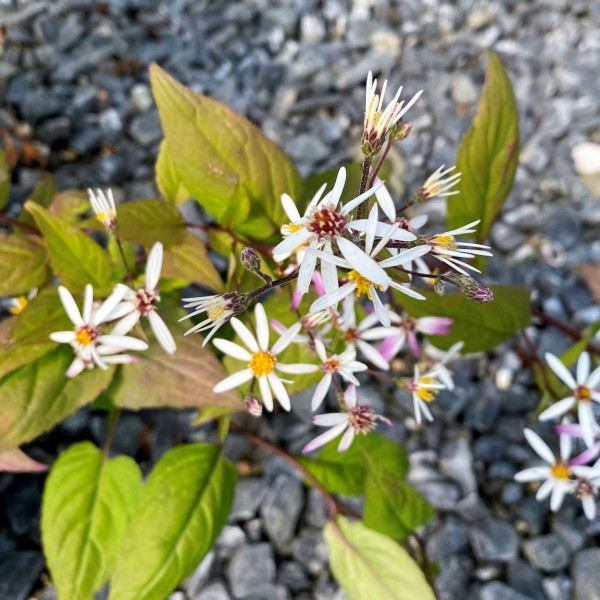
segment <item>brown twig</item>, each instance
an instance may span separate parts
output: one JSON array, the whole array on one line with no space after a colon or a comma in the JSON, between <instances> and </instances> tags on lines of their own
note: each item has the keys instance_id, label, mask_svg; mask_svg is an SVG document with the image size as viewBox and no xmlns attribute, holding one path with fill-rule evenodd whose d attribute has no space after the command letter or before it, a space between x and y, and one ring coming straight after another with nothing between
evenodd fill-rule
<instances>
[{"instance_id":1,"label":"brown twig","mask_svg":"<svg viewBox=\"0 0 600 600\"><path fill-rule=\"evenodd\" d=\"M248 246L264 254L270 258L272 257L273 244L246 240L239 238L230 228L215 224L205 225L186 222L185 226L190 228L197 229L204 231L210 231L223 232L230 236L233 241L244 246Z\"/></svg>"},{"instance_id":2,"label":"brown twig","mask_svg":"<svg viewBox=\"0 0 600 600\"><path fill-rule=\"evenodd\" d=\"M107 434L103 448L103 458L106 459L108 455L114 436L116 428L121 412L121 408L116 407L111 410L108 417L109 423Z\"/></svg>"},{"instance_id":3,"label":"brown twig","mask_svg":"<svg viewBox=\"0 0 600 600\"><path fill-rule=\"evenodd\" d=\"M531 314L546 324L554 327L558 329L574 340L579 341L583 339L583 336L581 332L569 324L550 315L539 309L532 309ZM586 343L586 350L597 355L600 355L600 347L590 342Z\"/></svg>"},{"instance_id":4,"label":"brown twig","mask_svg":"<svg viewBox=\"0 0 600 600\"><path fill-rule=\"evenodd\" d=\"M40 230L33 226L22 222L17 219L4 214L0 214L0 221L21 229L30 233L34 235L41 236L42 234Z\"/></svg>"},{"instance_id":5,"label":"brown twig","mask_svg":"<svg viewBox=\"0 0 600 600\"><path fill-rule=\"evenodd\" d=\"M389 138L387 144L381 157L371 177L369 188L372 187L379 172L393 144L392 138Z\"/></svg>"}]
</instances>

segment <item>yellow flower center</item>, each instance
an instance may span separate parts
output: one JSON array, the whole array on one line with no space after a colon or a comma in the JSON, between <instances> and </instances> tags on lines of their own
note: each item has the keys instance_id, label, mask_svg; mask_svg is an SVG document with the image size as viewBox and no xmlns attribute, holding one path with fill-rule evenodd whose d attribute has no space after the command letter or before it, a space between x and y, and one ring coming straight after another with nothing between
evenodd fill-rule
<instances>
[{"instance_id":1,"label":"yellow flower center","mask_svg":"<svg viewBox=\"0 0 600 600\"><path fill-rule=\"evenodd\" d=\"M439 390L420 387L423 385L432 384L437 382L435 380L427 377L419 378L417 389L417 394L420 399L426 402L430 402L434 400L439 391Z\"/></svg>"},{"instance_id":2,"label":"yellow flower center","mask_svg":"<svg viewBox=\"0 0 600 600\"><path fill-rule=\"evenodd\" d=\"M212 322L216 322L220 318L224 316L226 312L226 305L220 305L209 309L206 312L207 316Z\"/></svg>"},{"instance_id":3,"label":"yellow flower center","mask_svg":"<svg viewBox=\"0 0 600 600\"><path fill-rule=\"evenodd\" d=\"M270 374L274 369L277 359L269 352L264 352L260 351L253 354L249 366L255 376L259 377Z\"/></svg>"},{"instance_id":4,"label":"yellow flower center","mask_svg":"<svg viewBox=\"0 0 600 600\"><path fill-rule=\"evenodd\" d=\"M431 182L424 185L424 191L428 198L431 198L436 196L442 191L443 187L441 183L437 180Z\"/></svg>"},{"instance_id":5,"label":"yellow flower center","mask_svg":"<svg viewBox=\"0 0 600 600\"><path fill-rule=\"evenodd\" d=\"M9 312L14 315L17 315L21 313L28 303L28 299L24 296L20 296L13 299L12 302L13 305L9 308Z\"/></svg>"},{"instance_id":6,"label":"yellow flower center","mask_svg":"<svg viewBox=\"0 0 600 600\"><path fill-rule=\"evenodd\" d=\"M77 343L82 346L87 346L95 340L97 336L97 331L93 328L88 325L83 325L76 330L76 337L75 339Z\"/></svg>"},{"instance_id":7,"label":"yellow flower center","mask_svg":"<svg viewBox=\"0 0 600 600\"><path fill-rule=\"evenodd\" d=\"M445 249L453 251L457 249L457 243L452 235L438 235L431 241L436 245L440 246Z\"/></svg>"},{"instance_id":8,"label":"yellow flower center","mask_svg":"<svg viewBox=\"0 0 600 600\"><path fill-rule=\"evenodd\" d=\"M96 217L98 221L99 221L103 223L110 223L114 221L116 217L115 212L109 209L106 213L97 213Z\"/></svg>"},{"instance_id":9,"label":"yellow flower center","mask_svg":"<svg viewBox=\"0 0 600 600\"><path fill-rule=\"evenodd\" d=\"M575 388L575 397L578 402L583 402L585 403L590 401L591 397L591 390L586 386L582 385Z\"/></svg>"},{"instance_id":10,"label":"yellow flower center","mask_svg":"<svg viewBox=\"0 0 600 600\"><path fill-rule=\"evenodd\" d=\"M365 295L366 294L369 299L372 299L370 288L370 285L382 290L382 286L373 283L369 280L362 276L359 272L353 270L348 273L348 279L352 281L356 284L356 290L357 296Z\"/></svg>"},{"instance_id":11,"label":"yellow flower center","mask_svg":"<svg viewBox=\"0 0 600 600\"><path fill-rule=\"evenodd\" d=\"M554 478L562 479L566 480L569 479L570 473L568 466L565 462L560 461L551 467L551 473Z\"/></svg>"}]
</instances>

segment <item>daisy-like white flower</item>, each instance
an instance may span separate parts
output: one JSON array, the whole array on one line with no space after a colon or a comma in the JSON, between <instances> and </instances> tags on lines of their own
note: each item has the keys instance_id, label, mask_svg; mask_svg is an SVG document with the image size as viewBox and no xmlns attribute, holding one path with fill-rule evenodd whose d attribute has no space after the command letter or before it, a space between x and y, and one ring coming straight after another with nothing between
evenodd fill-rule
<instances>
[{"instance_id":1,"label":"daisy-like white flower","mask_svg":"<svg viewBox=\"0 0 600 600\"><path fill-rule=\"evenodd\" d=\"M277 356L286 349L300 330L301 324L297 323L291 327L270 347L269 342L269 325L263 305L258 303L255 308L256 330L256 338L243 323L235 317L231 318L231 324L246 348L228 340L217 338L213 340L213 344L224 353L236 359L246 362L248 367L229 376L217 383L213 390L217 393L221 393L239 386L253 379L257 381L264 405L269 411L273 411L273 394L284 409L288 412L291 408L289 396L276 370L283 373L298 374L310 373L318 370L318 366L310 364L283 364L278 361Z\"/></svg>"},{"instance_id":2,"label":"daisy-like white flower","mask_svg":"<svg viewBox=\"0 0 600 600\"><path fill-rule=\"evenodd\" d=\"M396 255L387 258L377 263L374 259L385 247L387 243L398 229L398 223L388 227L385 234L374 248L374 242L378 226L377 216L378 208L374 204L369 216L369 226L366 231L365 242L365 253L349 254L349 258L343 258L310 249L307 252L321 258L322 264L328 263L349 270L347 277L349 281L340 287L337 287L337 278L332 290L327 292L323 297L319 298L311 305L310 310L316 312L334 305L348 296L355 293L359 296L366 295L373 302L375 311L381 323L385 326L390 325L388 312L377 294L377 289L385 290L387 286L380 285L374 278L376 271L372 268L367 260L385 273L384 269L402 265L429 252L430 246L422 245L403 251ZM389 286L413 298L423 300L425 297L408 287L392 280L386 274Z\"/></svg>"},{"instance_id":3,"label":"daisy-like white flower","mask_svg":"<svg viewBox=\"0 0 600 600\"><path fill-rule=\"evenodd\" d=\"M388 80L384 80L380 96L377 92L377 79L373 80L372 72L369 70L366 87L365 111L362 150L365 156L373 157L380 151L391 130L398 124L400 120L415 103L422 93L423 89L416 93L408 103L399 100L403 87L399 88L392 101L383 110L383 104Z\"/></svg>"},{"instance_id":4,"label":"daisy-like white flower","mask_svg":"<svg viewBox=\"0 0 600 600\"><path fill-rule=\"evenodd\" d=\"M313 423L320 426L330 427L330 429L313 440L303 448L302 452L307 453L320 447L344 433L337 450L342 452L348 449L352 443L356 434L365 434L375 429L377 420L384 421L387 425L392 426L391 421L380 415L376 415L373 409L368 405L359 405L357 401L357 395L355 386L350 384L344 394L345 412L317 415L312 418Z\"/></svg>"},{"instance_id":5,"label":"daisy-like white flower","mask_svg":"<svg viewBox=\"0 0 600 600\"><path fill-rule=\"evenodd\" d=\"M8 310L10 314L14 315L18 315L25 309L27 305L32 299L36 297L38 291L37 287L31 289L27 296L22 295L17 297L14 297L9 300L9 305Z\"/></svg>"},{"instance_id":6,"label":"daisy-like white flower","mask_svg":"<svg viewBox=\"0 0 600 600\"><path fill-rule=\"evenodd\" d=\"M375 347L370 342L384 339L389 333L388 328L378 327L374 328L374 325L378 324L379 320L376 314L372 313L368 315L357 325L356 322L355 301L353 296L347 296L344 301L342 316L338 321L338 328L342 333L347 344L347 349L352 350L356 347L361 354L371 363L378 368L382 370L389 370L389 363Z\"/></svg>"},{"instance_id":7,"label":"daisy-like white flower","mask_svg":"<svg viewBox=\"0 0 600 600\"><path fill-rule=\"evenodd\" d=\"M98 354L106 365L113 364L127 364L140 361L137 357L121 353L125 349L108 346L97 345L96 350ZM82 355L77 355L66 372L67 377L74 377L81 373L84 369L92 369L95 365L93 358L87 361Z\"/></svg>"},{"instance_id":8,"label":"daisy-like white flower","mask_svg":"<svg viewBox=\"0 0 600 600\"><path fill-rule=\"evenodd\" d=\"M465 258L473 259L476 255L487 256L494 256L488 251L490 247L485 245L472 243L461 242L457 242L455 236L473 233L477 230L473 228L481 221L477 220L462 227L433 236L427 238L427 243L431 245L431 255L458 272L468 276L468 273L463 269L468 269L476 272L480 272L480 270L467 263L458 259Z\"/></svg>"},{"instance_id":9,"label":"daisy-like white flower","mask_svg":"<svg viewBox=\"0 0 600 600\"><path fill-rule=\"evenodd\" d=\"M576 456L570 459L570 464L575 465L586 465L590 463L600 456L600 426L594 422L594 435L595 443ZM571 423L566 416L559 425L553 427L558 434L565 434L572 439L583 439L583 434L582 427L578 424Z\"/></svg>"},{"instance_id":10,"label":"daisy-like white flower","mask_svg":"<svg viewBox=\"0 0 600 600\"><path fill-rule=\"evenodd\" d=\"M203 346L207 343L221 326L226 323L234 316L242 311L246 306L246 302L244 297L236 292L230 292L225 294L187 298L183 299L185 309L195 309L194 311L178 320L182 321L206 312L206 319L188 330L184 335L210 330L208 334L204 339Z\"/></svg>"},{"instance_id":11,"label":"daisy-like white flower","mask_svg":"<svg viewBox=\"0 0 600 600\"><path fill-rule=\"evenodd\" d=\"M445 170L443 165L427 178L423 185L419 188L415 194L415 202L423 202L435 197L445 197L457 194L460 192L450 189L460 182L461 172L451 174L457 167L453 166Z\"/></svg>"},{"instance_id":12,"label":"daisy-like white flower","mask_svg":"<svg viewBox=\"0 0 600 600\"><path fill-rule=\"evenodd\" d=\"M430 422L434 420L431 411L429 410L428 403L433 401L440 390L445 388L444 384L437 380L437 373L434 371L427 372L421 375L418 365L414 365L414 375L412 379L403 380L407 390L412 392L413 406L416 422L421 425L422 419L422 414Z\"/></svg>"},{"instance_id":13,"label":"daisy-like white flower","mask_svg":"<svg viewBox=\"0 0 600 600\"><path fill-rule=\"evenodd\" d=\"M59 286L58 290L61 301L67 315L75 327L73 331L63 331L51 333L49 338L56 342L70 344L74 349L77 356L74 363L69 367L69 372L77 374L78 361L82 361L84 366L94 364L103 369L107 369L107 361L103 358L102 354L112 354L116 348L123 350L146 350L148 346L145 342L132 337L116 334L102 334L100 326L111 318L111 313L121 300L127 288L122 285L117 285L114 291L101 305L97 310L93 311L93 287L88 284L85 288L83 309L81 313L72 295L65 287ZM110 351L99 349L103 346L109 347Z\"/></svg>"},{"instance_id":14,"label":"daisy-like white flower","mask_svg":"<svg viewBox=\"0 0 600 600\"><path fill-rule=\"evenodd\" d=\"M577 381L562 362L554 355L550 353L545 354L546 361L554 373L572 390L573 394L555 403L539 415L540 420L549 420L562 416L572 409L576 403L578 408L578 419L585 444L588 448L594 445L595 441L597 424L593 409L592 402L600 403L600 391L594 390L600 383L600 367L596 368L590 375L590 357L587 352L583 352L578 359L576 370Z\"/></svg>"},{"instance_id":15,"label":"daisy-like white flower","mask_svg":"<svg viewBox=\"0 0 600 600\"><path fill-rule=\"evenodd\" d=\"M113 331L122 334L129 332L137 323L141 316L145 316L148 320L156 338L166 353L173 354L176 350L176 343L166 324L156 311L156 306L160 301L159 291L157 287L162 267L163 255L163 245L158 241L152 248L147 261L145 276L145 287L136 291L126 288L124 301L116 307L111 316L112 319L120 319Z\"/></svg>"},{"instance_id":16,"label":"daisy-like white flower","mask_svg":"<svg viewBox=\"0 0 600 600\"><path fill-rule=\"evenodd\" d=\"M436 373L436 377L443 383L446 388L451 391L455 389L454 380L453 382L452 372L447 365L455 359L462 349L464 345L464 341L459 341L452 345L445 354L441 361L437 362L432 365L431 370Z\"/></svg>"},{"instance_id":17,"label":"daisy-like white flower","mask_svg":"<svg viewBox=\"0 0 600 600\"><path fill-rule=\"evenodd\" d=\"M581 501L584 513L587 519L592 520L596 519L597 513L596 497L598 494L598 487L600 484L600 461L591 467L579 467L579 469L587 469L586 475L579 473L575 481L574 495Z\"/></svg>"},{"instance_id":18,"label":"daisy-like white flower","mask_svg":"<svg viewBox=\"0 0 600 600\"><path fill-rule=\"evenodd\" d=\"M312 400L311 408L314 412L321 405L327 394L333 381L333 376L337 373L346 381L358 385L360 384L353 373L367 370L367 365L356 360L356 352L352 349L346 350L341 354L328 357L324 344L321 340L317 339L314 341L315 349L321 362L320 368L324 375L322 379L316 387Z\"/></svg>"},{"instance_id":19,"label":"daisy-like white flower","mask_svg":"<svg viewBox=\"0 0 600 600\"><path fill-rule=\"evenodd\" d=\"M554 513L561 507L565 494L574 492L576 483L572 478L578 474L584 476L589 473L586 467L571 466L568 461L570 445L563 435L561 435L560 446L560 458L556 456L540 436L530 429L525 429L524 434L528 442L533 449L547 464L546 466L538 466L525 469L515 474L515 480L521 483L539 481L544 481L536 493L536 499L541 501L551 495L550 508Z\"/></svg>"},{"instance_id":20,"label":"daisy-like white flower","mask_svg":"<svg viewBox=\"0 0 600 600\"><path fill-rule=\"evenodd\" d=\"M100 221L108 232L114 232L117 224L116 208L112 190L108 188L106 195L101 189L97 189L95 193L92 189L87 189L91 205L95 214L96 219Z\"/></svg>"},{"instance_id":21,"label":"daisy-like white flower","mask_svg":"<svg viewBox=\"0 0 600 600\"><path fill-rule=\"evenodd\" d=\"M355 222L348 220L352 210L358 206L377 191L378 186L374 186L339 209L338 205L346 182L346 171L343 166L339 171L332 192L311 209L310 213L290 224L296 230L273 249L273 256L285 255L304 245L305 252L321 248L326 255L333 256L332 244L335 244L343 256L349 259L362 258L357 269L363 271L363 275L369 274L370 278L378 285L387 287L389 279L385 271L347 237ZM304 294L308 291L312 277L316 267L317 257L314 253L305 254L300 266L297 284L297 288L300 294ZM337 270L331 262L321 264L321 272L326 292L337 286Z\"/></svg>"},{"instance_id":22,"label":"daisy-like white flower","mask_svg":"<svg viewBox=\"0 0 600 600\"><path fill-rule=\"evenodd\" d=\"M389 337L386 337L380 348L381 354L389 361L397 355L402 349L407 341L412 353L416 357L420 357L420 350L417 337L417 333L421 333L429 335L447 335L450 331L450 327L453 322L453 318L441 317L429 317L413 318L406 314L401 317L390 310L389 316L393 326L389 328Z\"/></svg>"}]
</instances>

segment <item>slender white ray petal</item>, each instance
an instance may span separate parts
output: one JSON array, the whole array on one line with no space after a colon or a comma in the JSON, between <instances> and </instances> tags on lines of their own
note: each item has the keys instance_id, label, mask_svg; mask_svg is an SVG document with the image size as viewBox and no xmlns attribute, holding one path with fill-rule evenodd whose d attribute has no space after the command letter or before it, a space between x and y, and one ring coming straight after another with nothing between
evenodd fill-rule
<instances>
[{"instance_id":1,"label":"slender white ray petal","mask_svg":"<svg viewBox=\"0 0 600 600\"><path fill-rule=\"evenodd\" d=\"M564 497L569 490L570 486L568 482L556 482L551 493L550 506L551 511L554 512L558 511L563 503Z\"/></svg>"},{"instance_id":2,"label":"slender white ray petal","mask_svg":"<svg viewBox=\"0 0 600 600\"><path fill-rule=\"evenodd\" d=\"M330 194L329 201L336 207L342 195L346 180L346 171L345 167L341 167L338 172L335 183L332 190Z\"/></svg>"},{"instance_id":3,"label":"slender white ray petal","mask_svg":"<svg viewBox=\"0 0 600 600\"><path fill-rule=\"evenodd\" d=\"M440 235L447 236L453 235L451 236L459 235L463 233L472 233L475 231L471 229L479 224L481 220L477 220L468 224L456 229L449 231L445 232Z\"/></svg>"},{"instance_id":4,"label":"slender white ray petal","mask_svg":"<svg viewBox=\"0 0 600 600\"><path fill-rule=\"evenodd\" d=\"M390 222L395 221L396 217L396 210L391 196L384 184L376 192L376 198L379 205L386 216ZM377 177L376 182L380 181Z\"/></svg>"},{"instance_id":5,"label":"slender white ray petal","mask_svg":"<svg viewBox=\"0 0 600 600\"><path fill-rule=\"evenodd\" d=\"M464 269L467 269L478 273L482 273L479 269L472 266L460 260L441 256L435 253L435 257L442 262L443 262L455 270L465 275L469 276L469 273Z\"/></svg>"},{"instance_id":6,"label":"slender white ray petal","mask_svg":"<svg viewBox=\"0 0 600 600\"><path fill-rule=\"evenodd\" d=\"M582 352L578 360L576 370L576 380L578 385L584 385L590 373L590 366L591 366L589 353L585 352Z\"/></svg>"},{"instance_id":7,"label":"slender white ray petal","mask_svg":"<svg viewBox=\"0 0 600 600\"><path fill-rule=\"evenodd\" d=\"M89 349L91 359L97 366L103 370L107 370L108 366L100 356L97 351L94 345L90 344L87 348Z\"/></svg>"},{"instance_id":8,"label":"slender white ray petal","mask_svg":"<svg viewBox=\"0 0 600 600\"><path fill-rule=\"evenodd\" d=\"M141 316L141 312L135 310L125 316L119 321L115 325L112 330L111 333L115 335L123 335L129 332L136 325L139 320Z\"/></svg>"},{"instance_id":9,"label":"slender white ray petal","mask_svg":"<svg viewBox=\"0 0 600 600\"><path fill-rule=\"evenodd\" d=\"M347 450L353 442L355 434L353 428L348 428L345 432L337 448L338 452L343 452Z\"/></svg>"},{"instance_id":10,"label":"slender white ray petal","mask_svg":"<svg viewBox=\"0 0 600 600\"><path fill-rule=\"evenodd\" d=\"M287 216L290 220L293 223L299 219L300 219L300 215L295 203L292 199L287 193L283 193L281 197L281 203L284 210Z\"/></svg>"},{"instance_id":11,"label":"slender white ray petal","mask_svg":"<svg viewBox=\"0 0 600 600\"><path fill-rule=\"evenodd\" d=\"M356 282L348 282L336 290L336 291L319 298L312 303L309 310L312 312L318 312L336 304L350 294L356 289Z\"/></svg>"},{"instance_id":12,"label":"slender white ray petal","mask_svg":"<svg viewBox=\"0 0 600 600\"><path fill-rule=\"evenodd\" d=\"M267 351L269 344L269 325L265 310L261 303L257 303L255 308L256 331L258 344L261 351Z\"/></svg>"},{"instance_id":13,"label":"slender white ray petal","mask_svg":"<svg viewBox=\"0 0 600 600\"><path fill-rule=\"evenodd\" d=\"M384 327L390 327L390 322L389 313L387 309L383 304L374 286L369 286L372 300L374 307L375 312L379 319L381 323Z\"/></svg>"},{"instance_id":14,"label":"slender white ray petal","mask_svg":"<svg viewBox=\"0 0 600 600\"><path fill-rule=\"evenodd\" d=\"M543 460L549 464L554 464L556 459L554 454L548 446L537 433L530 429L526 428L524 431L524 435L531 447Z\"/></svg>"},{"instance_id":15,"label":"slender white ray petal","mask_svg":"<svg viewBox=\"0 0 600 600\"><path fill-rule=\"evenodd\" d=\"M89 323L91 317L93 305L93 288L91 284L86 284L84 292L84 299L82 315L83 320L85 323Z\"/></svg>"},{"instance_id":16,"label":"slender white ray petal","mask_svg":"<svg viewBox=\"0 0 600 600\"><path fill-rule=\"evenodd\" d=\"M545 357L546 361L552 370L566 385L572 389L574 389L577 387L577 383L570 372L564 364L553 354L546 352Z\"/></svg>"},{"instance_id":17,"label":"slender white ray petal","mask_svg":"<svg viewBox=\"0 0 600 600\"><path fill-rule=\"evenodd\" d=\"M543 482L537 492L535 497L538 501L542 501L550 495L553 489L555 483L554 479L550 478Z\"/></svg>"},{"instance_id":18,"label":"slender white ray petal","mask_svg":"<svg viewBox=\"0 0 600 600\"><path fill-rule=\"evenodd\" d=\"M318 371L320 366L306 363L301 363L287 364L277 363L276 368L279 371L290 374L304 374Z\"/></svg>"},{"instance_id":19,"label":"slender white ray petal","mask_svg":"<svg viewBox=\"0 0 600 600\"><path fill-rule=\"evenodd\" d=\"M76 303L68 289L63 286L58 287L59 296L60 298L66 313L69 318L74 325L79 326L83 325L84 322L78 308Z\"/></svg>"},{"instance_id":20,"label":"slender white ray petal","mask_svg":"<svg viewBox=\"0 0 600 600\"><path fill-rule=\"evenodd\" d=\"M390 284L393 288L413 298L420 300L424 300L427 298L421 294L402 284L392 281Z\"/></svg>"},{"instance_id":21,"label":"slender white ray petal","mask_svg":"<svg viewBox=\"0 0 600 600\"><path fill-rule=\"evenodd\" d=\"M420 245L408 250L403 251L396 255L388 258L379 263L382 268L386 268L394 266L398 266L412 261L426 254L431 250L431 246L427 245Z\"/></svg>"},{"instance_id":22,"label":"slender white ray petal","mask_svg":"<svg viewBox=\"0 0 600 600\"><path fill-rule=\"evenodd\" d=\"M365 253L370 256L372 250L375 237L375 232L376 224L378 220L378 211L377 204L374 204L370 211L368 219L369 223L369 227L367 229L365 239Z\"/></svg>"},{"instance_id":23,"label":"slender white ray petal","mask_svg":"<svg viewBox=\"0 0 600 600\"><path fill-rule=\"evenodd\" d=\"M213 345L224 353L230 356L239 360L246 361L250 361L252 358L252 354L242 347L237 344L225 339L218 338L213 340Z\"/></svg>"},{"instance_id":24,"label":"slender white ray petal","mask_svg":"<svg viewBox=\"0 0 600 600\"><path fill-rule=\"evenodd\" d=\"M327 413L313 416L311 420L315 425L327 427L332 427L343 423L348 424L348 416L345 412L343 413Z\"/></svg>"},{"instance_id":25,"label":"slender white ray petal","mask_svg":"<svg viewBox=\"0 0 600 600\"><path fill-rule=\"evenodd\" d=\"M571 396L553 404L539 415L539 420L549 420L557 418L561 416L571 409L575 403L575 398Z\"/></svg>"},{"instance_id":26,"label":"slender white ray petal","mask_svg":"<svg viewBox=\"0 0 600 600\"><path fill-rule=\"evenodd\" d=\"M585 515L588 520L594 520L597 514L597 510L596 503L594 497L590 495L585 496L581 497L582 506Z\"/></svg>"},{"instance_id":27,"label":"slender white ray petal","mask_svg":"<svg viewBox=\"0 0 600 600\"><path fill-rule=\"evenodd\" d=\"M116 347L126 350L133 350L142 351L148 349L148 344L142 340L128 336L114 335L102 335L97 338L98 343Z\"/></svg>"},{"instance_id":28,"label":"slender white ray petal","mask_svg":"<svg viewBox=\"0 0 600 600\"><path fill-rule=\"evenodd\" d=\"M397 241L402 241L407 242L416 240L416 236L413 234L403 229L396 228L390 239ZM368 227L368 219L361 219L359 220L352 221L348 224L348 228L360 232L365 232ZM384 237L394 225L378 222L376 229L376 237Z\"/></svg>"},{"instance_id":29,"label":"slender white ray petal","mask_svg":"<svg viewBox=\"0 0 600 600\"><path fill-rule=\"evenodd\" d=\"M148 319L155 336L164 351L170 354L175 353L177 348L175 341L170 331L162 318L158 314L156 311L151 311L148 315Z\"/></svg>"},{"instance_id":30,"label":"slender white ray petal","mask_svg":"<svg viewBox=\"0 0 600 600\"><path fill-rule=\"evenodd\" d=\"M302 453L307 453L312 451L326 444L340 435L347 427L347 423L342 423L333 427L324 433L316 437L303 448Z\"/></svg>"},{"instance_id":31,"label":"slender white ray petal","mask_svg":"<svg viewBox=\"0 0 600 600\"><path fill-rule=\"evenodd\" d=\"M546 479L550 476L551 472L549 467L534 467L528 468L516 473L514 476L515 481L522 483L538 481Z\"/></svg>"},{"instance_id":32,"label":"slender white ray petal","mask_svg":"<svg viewBox=\"0 0 600 600\"><path fill-rule=\"evenodd\" d=\"M162 267L163 257L163 246L161 242L156 242L151 249L147 262L146 269L146 283L145 287L147 291L154 291L159 281Z\"/></svg>"},{"instance_id":33,"label":"slender white ray petal","mask_svg":"<svg viewBox=\"0 0 600 600\"><path fill-rule=\"evenodd\" d=\"M291 252L301 245L314 235L305 226L293 233L273 248L273 255L285 254Z\"/></svg>"},{"instance_id":34,"label":"slender white ray petal","mask_svg":"<svg viewBox=\"0 0 600 600\"><path fill-rule=\"evenodd\" d=\"M578 418L585 444L589 448L593 446L595 442L595 428L596 422L594 413L591 404L586 402L578 402Z\"/></svg>"},{"instance_id":35,"label":"slender white ray petal","mask_svg":"<svg viewBox=\"0 0 600 600\"><path fill-rule=\"evenodd\" d=\"M296 323L286 330L273 345L270 351L275 356L276 356L286 349L300 331L301 329L301 323Z\"/></svg>"},{"instance_id":36,"label":"slender white ray petal","mask_svg":"<svg viewBox=\"0 0 600 600\"><path fill-rule=\"evenodd\" d=\"M360 205L365 200L373 195L384 183L380 181L380 182L364 192L343 206L340 211L342 215L346 215L350 213L353 209Z\"/></svg>"},{"instance_id":37,"label":"slender white ray petal","mask_svg":"<svg viewBox=\"0 0 600 600\"><path fill-rule=\"evenodd\" d=\"M587 386L592 389L596 388L600 382L600 367L599 365L589 376L587 382Z\"/></svg>"},{"instance_id":38,"label":"slender white ray petal","mask_svg":"<svg viewBox=\"0 0 600 600\"><path fill-rule=\"evenodd\" d=\"M242 341L250 351L250 352L255 353L260 351L259 346L254 336L244 324L240 320L233 316L230 321L234 329Z\"/></svg>"},{"instance_id":39,"label":"slender white ray petal","mask_svg":"<svg viewBox=\"0 0 600 600\"><path fill-rule=\"evenodd\" d=\"M350 385L346 390L344 394L344 400L348 408L355 408L357 405L357 394L355 385Z\"/></svg>"},{"instance_id":40,"label":"slender white ray petal","mask_svg":"<svg viewBox=\"0 0 600 600\"><path fill-rule=\"evenodd\" d=\"M50 339L55 342L62 343L70 343L75 340L77 334L73 331L63 331L59 332L54 332L49 335Z\"/></svg>"},{"instance_id":41,"label":"slender white ray petal","mask_svg":"<svg viewBox=\"0 0 600 600\"><path fill-rule=\"evenodd\" d=\"M85 369L85 364L82 359L77 357L73 361L69 367L66 372L66 376L70 378L74 377L81 373Z\"/></svg>"},{"instance_id":42,"label":"slender white ray petal","mask_svg":"<svg viewBox=\"0 0 600 600\"><path fill-rule=\"evenodd\" d=\"M94 325L98 325L106 321L113 319L112 314L121 301L127 289L127 287L123 285L117 285L111 294L91 316L91 323Z\"/></svg>"},{"instance_id":43,"label":"slender white ray petal","mask_svg":"<svg viewBox=\"0 0 600 600\"><path fill-rule=\"evenodd\" d=\"M317 257L313 250L316 250L319 241L314 240L309 246L305 253L299 270L299 274L297 282L297 289L300 294L303 295L308 292L316 266Z\"/></svg>"},{"instance_id":44,"label":"slender white ray petal","mask_svg":"<svg viewBox=\"0 0 600 600\"><path fill-rule=\"evenodd\" d=\"M311 248L307 250L307 254L313 255L317 258L321 258L323 262L324 261L343 268L347 269L351 268L347 260L340 257L334 255L330 253L315 249Z\"/></svg>"},{"instance_id":45,"label":"slender white ray petal","mask_svg":"<svg viewBox=\"0 0 600 600\"><path fill-rule=\"evenodd\" d=\"M230 375L215 385L213 389L214 393L221 393L237 387L245 383L254 377L253 371L249 368Z\"/></svg>"},{"instance_id":46,"label":"slender white ray petal","mask_svg":"<svg viewBox=\"0 0 600 600\"><path fill-rule=\"evenodd\" d=\"M124 301L117 305L110 315L106 319L106 321L110 321L119 319L130 313L135 310L136 306L134 302L130 301ZM191 316L196 316L192 313L187 315L179 320L183 320ZM205 311L198 311L194 314L198 314Z\"/></svg>"},{"instance_id":47,"label":"slender white ray petal","mask_svg":"<svg viewBox=\"0 0 600 600\"><path fill-rule=\"evenodd\" d=\"M366 359L378 368L382 370L389 370L390 366L383 356L371 345L361 340L357 340L357 346L359 350Z\"/></svg>"},{"instance_id":48,"label":"slender white ray petal","mask_svg":"<svg viewBox=\"0 0 600 600\"><path fill-rule=\"evenodd\" d=\"M313 412L317 410L322 403L326 396L331 384L332 380L332 376L330 373L326 373L323 378L319 383L316 388L312 399L311 408Z\"/></svg>"},{"instance_id":49,"label":"slender white ray petal","mask_svg":"<svg viewBox=\"0 0 600 600\"><path fill-rule=\"evenodd\" d=\"M265 376L258 378L258 382L259 388L264 406L270 413L273 409L273 400L272 395L271 388L267 379Z\"/></svg>"},{"instance_id":50,"label":"slender white ray petal","mask_svg":"<svg viewBox=\"0 0 600 600\"><path fill-rule=\"evenodd\" d=\"M383 269L371 258L363 251L350 241L344 238L338 238L337 243L341 252L353 269L357 271L371 282L382 287L385 291L390 283L390 279Z\"/></svg>"},{"instance_id":51,"label":"slender white ray petal","mask_svg":"<svg viewBox=\"0 0 600 600\"><path fill-rule=\"evenodd\" d=\"M287 411L291 411L291 405L290 401L289 396L282 382L275 373L270 373L266 376L275 396L279 402L280 405Z\"/></svg>"}]
</instances>

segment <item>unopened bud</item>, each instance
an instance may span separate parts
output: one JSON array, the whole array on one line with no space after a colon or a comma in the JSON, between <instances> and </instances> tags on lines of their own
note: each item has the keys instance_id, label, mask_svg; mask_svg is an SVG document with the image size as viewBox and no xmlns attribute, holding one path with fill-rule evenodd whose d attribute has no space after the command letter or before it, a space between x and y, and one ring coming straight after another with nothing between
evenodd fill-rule
<instances>
[{"instance_id":1,"label":"unopened bud","mask_svg":"<svg viewBox=\"0 0 600 600\"><path fill-rule=\"evenodd\" d=\"M439 296L443 296L446 293L445 284L443 280L439 278L437 278L433 287L434 292Z\"/></svg>"},{"instance_id":2,"label":"unopened bud","mask_svg":"<svg viewBox=\"0 0 600 600\"><path fill-rule=\"evenodd\" d=\"M245 247L241 252L240 257L242 266L247 270L252 272L256 272L260 271L261 265L261 259L258 253L254 249L249 247Z\"/></svg>"},{"instance_id":3,"label":"unopened bud","mask_svg":"<svg viewBox=\"0 0 600 600\"><path fill-rule=\"evenodd\" d=\"M411 131L413 126L413 122L405 122L407 123L399 122L393 129L390 135L394 142L402 141L407 138Z\"/></svg>"},{"instance_id":4,"label":"unopened bud","mask_svg":"<svg viewBox=\"0 0 600 600\"><path fill-rule=\"evenodd\" d=\"M477 284L479 285L472 287L465 291L466 296L471 300L480 303L487 303L493 301L493 293L491 289L481 284Z\"/></svg>"},{"instance_id":5,"label":"unopened bud","mask_svg":"<svg viewBox=\"0 0 600 600\"><path fill-rule=\"evenodd\" d=\"M255 395L248 395L245 401L248 412L253 416L258 417L262 416L262 405L258 399Z\"/></svg>"}]
</instances>

